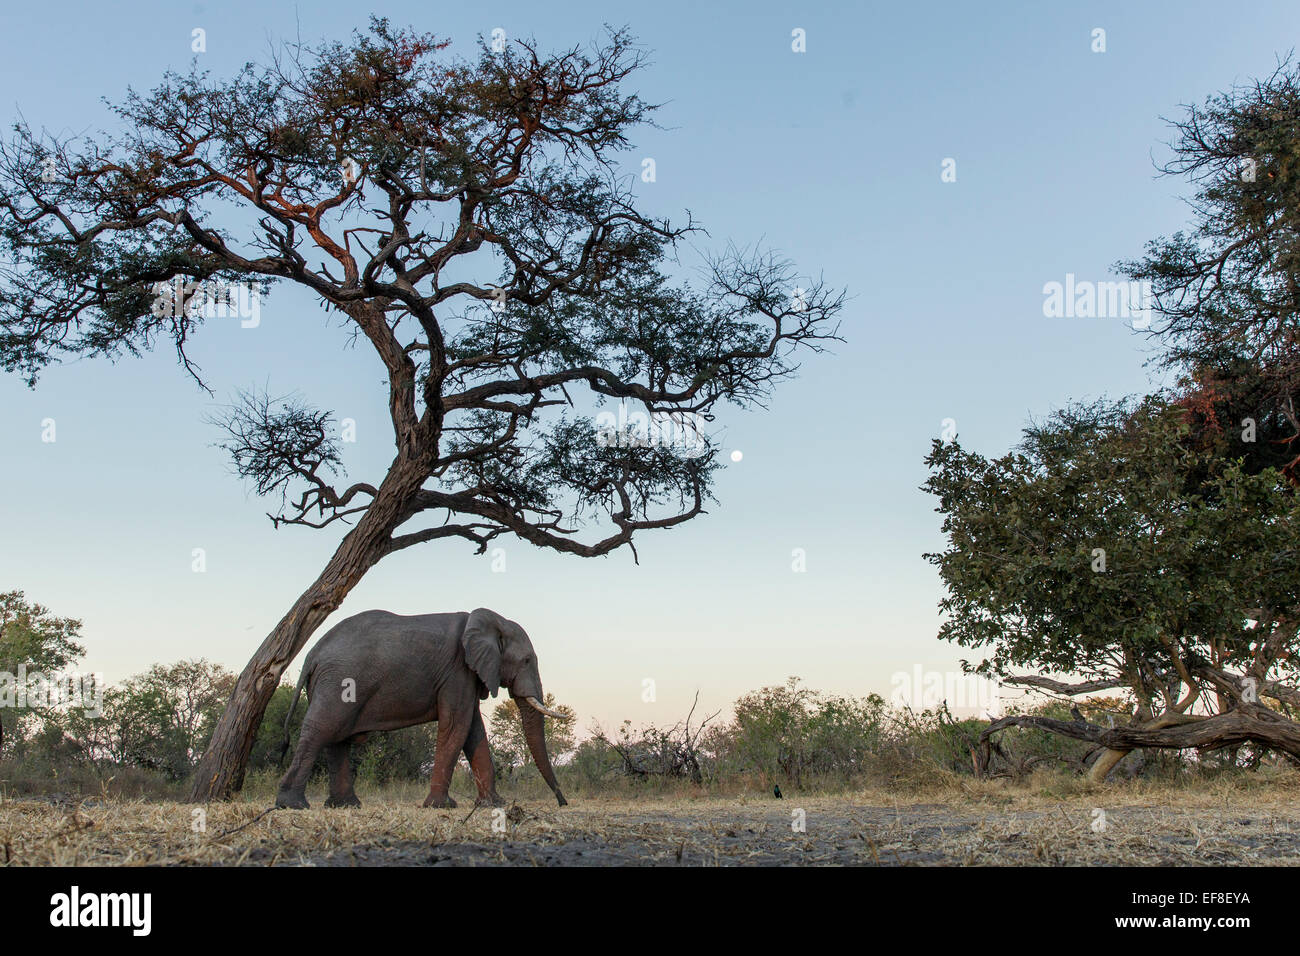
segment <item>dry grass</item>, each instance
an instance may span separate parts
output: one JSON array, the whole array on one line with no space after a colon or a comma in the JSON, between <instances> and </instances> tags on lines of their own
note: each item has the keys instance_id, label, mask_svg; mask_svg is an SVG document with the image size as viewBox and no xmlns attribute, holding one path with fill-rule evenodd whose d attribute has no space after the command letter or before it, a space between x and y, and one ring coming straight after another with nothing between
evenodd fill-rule
<instances>
[{"instance_id":1,"label":"dry grass","mask_svg":"<svg viewBox=\"0 0 1300 956\"><path fill-rule=\"evenodd\" d=\"M261 800L204 807L203 829L197 829L196 807L178 803L115 799L57 802L25 798L0 800L0 861L10 865L105 865L600 864L646 865L847 864L1251 865L1300 863L1300 779L1293 773L1270 779L1227 778L1190 784L1121 783L1095 787L1075 778L1044 775L1017 785L959 779L916 790L873 789L844 794L789 794L780 802L765 794L720 798L691 793L654 799L575 797L569 808L530 798L503 815L484 809L424 810L407 790L366 795L361 809L267 812ZM805 813L806 833L791 828L794 810ZM1098 809L1105 812L1105 830L1094 830Z\"/></svg>"}]
</instances>

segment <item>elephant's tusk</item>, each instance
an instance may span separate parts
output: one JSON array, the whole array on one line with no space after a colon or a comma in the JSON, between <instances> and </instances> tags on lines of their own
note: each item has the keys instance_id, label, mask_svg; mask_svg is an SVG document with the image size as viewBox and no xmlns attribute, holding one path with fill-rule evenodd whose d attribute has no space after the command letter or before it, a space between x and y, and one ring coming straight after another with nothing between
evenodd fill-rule
<instances>
[{"instance_id":1,"label":"elephant's tusk","mask_svg":"<svg viewBox=\"0 0 1300 956\"><path fill-rule=\"evenodd\" d=\"M522 698L526 701L535 709L541 713L547 716L558 719L566 719L566 715L549 709L544 706L534 697L529 696Z\"/></svg>"}]
</instances>

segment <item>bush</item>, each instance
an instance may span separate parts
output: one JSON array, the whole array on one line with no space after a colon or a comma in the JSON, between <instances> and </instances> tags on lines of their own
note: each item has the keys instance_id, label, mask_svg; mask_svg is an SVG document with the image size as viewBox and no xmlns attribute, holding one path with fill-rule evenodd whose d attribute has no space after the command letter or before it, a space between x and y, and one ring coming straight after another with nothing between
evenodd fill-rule
<instances>
[{"instance_id":1,"label":"bush","mask_svg":"<svg viewBox=\"0 0 1300 956\"><path fill-rule=\"evenodd\" d=\"M431 774L437 733L437 723L429 723L392 731L370 734L365 742L352 748L357 780L374 784L385 784L391 782L424 780Z\"/></svg>"},{"instance_id":2,"label":"bush","mask_svg":"<svg viewBox=\"0 0 1300 956\"><path fill-rule=\"evenodd\" d=\"M835 776L847 781L863 772L872 756L877 753L886 732L886 705L882 698L874 694L862 699L825 695L801 686L798 678L791 677L784 686L766 687L741 697L734 706L735 716L729 733L720 734L715 744L730 752L732 771L755 773L766 779L780 777L800 788L807 777Z\"/></svg>"}]
</instances>

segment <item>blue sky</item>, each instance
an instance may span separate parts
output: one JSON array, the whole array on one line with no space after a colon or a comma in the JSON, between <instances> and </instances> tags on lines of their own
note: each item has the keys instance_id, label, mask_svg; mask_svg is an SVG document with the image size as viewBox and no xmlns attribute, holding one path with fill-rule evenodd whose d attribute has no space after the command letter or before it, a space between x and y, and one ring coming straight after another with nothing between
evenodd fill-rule
<instances>
[{"instance_id":1,"label":"blue sky","mask_svg":"<svg viewBox=\"0 0 1300 956\"><path fill-rule=\"evenodd\" d=\"M930 499L918 490L929 444L951 417L964 445L995 454L1014 442L1024 421L1072 400L1151 389L1150 345L1116 319L1045 319L1041 287L1068 274L1104 281L1112 264L1185 223L1184 185L1154 174L1178 106L1272 70L1300 25L1294 3L1253 3L1248 12L1196 0L1175 5L1111 3L881 5L748 3L384 5L386 17L453 40L452 50L472 56L475 36L499 27L552 49L597 38L603 22L628 26L654 56L635 84L646 99L664 103L659 128L640 131L627 163L655 158L657 181L635 185L646 212L699 218L711 234L693 241L702 250L761 241L849 292L841 346L805 361L801 377L779 388L768 410L724 413L724 447L744 454L723 472L710 515L639 540L640 566L627 553L586 561L507 542L505 574L461 543L437 543L389 557L357 587L335 619L376 606L407 613L492 606L531 631L547 687L591 724L679 720L695 692L711 711L749 690L799 674L813 687L844 694L889 693L896 671L955 671L960 653L935 639L940 583L921 555L942 545ZM89 359L49 370L34 392L15 378L0 379L1 585L84 621L88 667L116 680L158 661L203 656L237 669L332 553L338 533L272 529L264 506L232 474L207 418L239 388L261 384L357 419L358 443L344 447L350 479L375 480L392 453L379 366L306 297L276 289L256 330L213 319L192 348L216 397L198 390L167 351L117 363ZM192 29L207 30L202 66L224 77L280 39L341 38L368 19L364 6L232 0L219 4L7 5L0 17L5 117L56 131L89 131L112 122L100 102L189 65ZM192 549L206 550L207 572L192 573ZM1106 53L1091 52L1093 28L1106 30ZM792 29L806 30L807 52L791 51ZM957 182L941 182L943 159L956 160ZM806 551L807 573L791 572L794 548ZM45 418L56 420L57 441L41 442ZM656 701L643 702L643 680L655 680Z\"/></svg>"}]
</instances>

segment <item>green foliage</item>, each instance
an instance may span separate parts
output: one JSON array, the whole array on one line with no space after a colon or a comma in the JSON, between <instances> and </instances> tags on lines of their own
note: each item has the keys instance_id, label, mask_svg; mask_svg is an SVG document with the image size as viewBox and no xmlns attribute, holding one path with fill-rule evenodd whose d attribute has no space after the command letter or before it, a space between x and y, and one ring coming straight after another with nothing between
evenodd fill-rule
<instances>
[{"instance_id":1,"label":"green foliage","mask_svg":"<svg viewBox=\"0 0 1300 956\"><path fill-rule=\"evenodd\" d=\"M46 607L25 601L22 591L0 592L0 670L15 672L19 664L25 664L28 668L52 673L67 667L84 655L84 647L79 643L81 622L76 619L55 617Z\"/></svg>"},{"instance_id":2,"label":"green foliage","mask_svg":"<svg viewBox=\"0 0 1300 956\"><path fill-rule=\"evenodd\" d=\"M115 768L136 768L156 773L167 781L178 781L188 775L208 739L234 682L234 675L220 666L201 659L154 666L147 672L102 690L102 711L96 712L89 699L73 705L33 710L26 714L27 734L14 741L13 754L25 760L60 765L76 762L94 767L101 775L115 772ZM48 663L69 662L70 649L64 645L50 657Z\"/></svg>"},{"instance_id":3,"label":"green foliage","mask_svg":"<svg viewBox=\"0 0 1300 956\"><path fill-rule=\"evenodd\" d=\"M173 781L186 777L201 753L233 687L235 675L220 666L201 659L168 665L155 665L146 673L129 679L105 694L105 716L111 732L106 754L116 763L156 770Z\"/></svg>"},{"instance_id":4,"label":"green foliage","mask_svg":"<svg viewBox=\"0 0 1300 956\"><path fill-rule=\"evenodd\" d=\"M283 747L285 719L295 695L295 686L290 683L283 683L276 688L259 725L249 761L249 769L261 771L279 768L281 751ZM290 726L290 754L296 746L306 708L300 698Z\"/></svg>"},{"instance_id":5,"label":"green foliage","mask_svg":"<svg viewBox=\"0 0 1300 956\"><path fill-rule=\"evenodd\" d=\"M368 782L381 784L394 781L427 779L431 771L435 750L437 723L428 723L388 732L370 734L365 742L353 748L353 762L358 779Z\"/></svg>"},{"instance_id":6,"label":"green foliage","mask_svg":"<svg viewBox=\"0 0 1300 956\"><path fill-rule=\"evenodd\" d=\"M1273 677L1292 672L1289 655L1297 649L1295 631L1281 622L1300 613L1300 597L1292 567L1277 558L1300 548L1300 514L1289 488L1274 469L1247 474L1240 465L1187 442L1186 410L1151 396L1138 404L1075 406L1028 430L1020 449L992 461L952 443L936 442L927 461L932 473L923 488L936 497L949 548L926 557L938 567L947 589L940 638L983 652L975 671L1006 676L1020 668L1122 681L1142 707L1159 714L1186 693L1202 691L1195 669L1202 665L1247 667L1259 665ZM1257 628L1246 620L1264 617Z\"/></svg>"},{"instance_id":7,"label":"green foliage","mask_svg":"<svg viewBox=\"0 0 1300 956\"><path fill-rule=\"evenodd\" d=\"M782 686L766 687L741 697L734 706L735 718L727 738L731 754L740 765L768 776L780 776L799 785L807 775L837 774L847 779L861 772L870 756L878 750L884 732L885 702L878 694L859 699L826 695L802 686L798 678L792 677Z\"/></svg>"},{"instance_id":8,"label":"green foliage","mask_svg":"<svg viewBox=\"0 0 1300 956\"><path fill-rule=\"evenodd\" d=\"M610 742L600 737L591 737L578 744L565 768L572 775L588 788L602 788L624 767L622 757Z\"/></svg>"},{"instance_id":9,"label":"green foliage","mask_svg":"<svg viewBox=\"0 0 1300 956\"><path fill-rule=\"evenodd\" d=\"M508 698L497 703L492 710L487 727L497 773L501 775L510 775L533 764L524 734L517 702ZM553 694L547 692L542 703L550 709L566 715L566 719L546 718L544 722L544 738L553 765L562 762L575 748L574 732L577 721L576 711L566 705L558 705Z\"/></svg>"},{"instance_id":10,"label":"green foliage","mask_svg":"<svg viewBox=\"0 0 1300 956\"><path fill-rule=\"evenodd\" d=\"M0 592L0 671L12 675L15 681L21 666L26 672L53 675L67 668L83 655L84 649L79 642L81 622L74 619L56 617L44 606L26 601L22 591ZM11 706L2 706L0 710L0 729L3 733L5 747L11 749L21 745L22 739L40 712L33 709L21 711Z\"/></svg>"}]
</instances>

